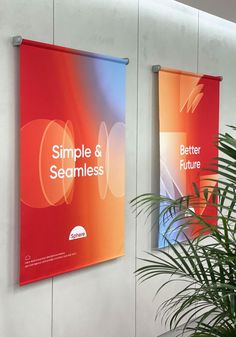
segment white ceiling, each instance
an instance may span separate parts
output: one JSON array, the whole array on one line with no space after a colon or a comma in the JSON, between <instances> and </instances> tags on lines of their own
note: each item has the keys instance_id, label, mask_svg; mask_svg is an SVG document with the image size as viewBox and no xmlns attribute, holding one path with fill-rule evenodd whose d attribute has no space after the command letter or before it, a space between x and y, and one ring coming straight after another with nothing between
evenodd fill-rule
<instances>
[{"instance_id":1,"label":"white ceiling","mask_svg":"<svg viewBox=\"0 0 236 337\"><path fill-rule=\"evenodd\" d=\"M236 22L236 0L175 0L177 1L204 11L223 18L231 21Z\"/></svg>"}]
</instances>

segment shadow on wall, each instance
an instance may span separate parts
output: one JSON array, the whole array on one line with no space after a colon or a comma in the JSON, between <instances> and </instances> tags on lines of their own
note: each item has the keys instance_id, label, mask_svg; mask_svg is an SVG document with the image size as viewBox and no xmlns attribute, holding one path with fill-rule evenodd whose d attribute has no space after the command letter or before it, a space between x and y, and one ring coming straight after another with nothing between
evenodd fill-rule
<instances>
[{"instance_id":1,"label":"shadow on wall","mask_svg":"<svg viewBox=\"0 0 236 337\"><path fill-rule=\"evenodd\" d=\"M12 80L14 84L14 95L15 99L12 103L11 116L9 117L13 123L12 127L15 135L11 134L12 139L14 136L12 147L13 145L13 149L9 154L8 162L9 162L8 168L9 167L11 178L11 185L8 204L9 206L9 211L10 227L8 230L10 231L10 235L8 235L8 247L10 248L8 251L8 277L9 279L8 284L10 288L18 288L19 268L19 223L19 155L20 151L19 136L19 128L20 122L19 107L20 103L19 90L19 75L20 71L19 66L19 49L12 46L12 39L10 36L9 40L10 48L14 49L12 53L14 69L13 71L14 77Z\"/></svg>"}]
</instances>

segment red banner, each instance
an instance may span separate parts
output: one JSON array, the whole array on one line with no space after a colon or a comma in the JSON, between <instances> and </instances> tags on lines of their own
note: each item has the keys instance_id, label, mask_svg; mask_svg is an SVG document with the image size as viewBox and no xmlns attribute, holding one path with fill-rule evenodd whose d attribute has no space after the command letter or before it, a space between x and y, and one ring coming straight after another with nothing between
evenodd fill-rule
<instances>
[{"instance_id":1,"label":"red banner","mask_svg":"<svg viewBox=\"0 0 236 337\"><path fill-rule=\"evenodd\" d=\"M20 146L21 247L20 254L20 285L66 272L124 255L124 157L125 129L124 125L125 115L125 63L123 59L110 58L46 44L23 40L20 50L20 111L21 115Z\"/></svg>"}]
</instances>

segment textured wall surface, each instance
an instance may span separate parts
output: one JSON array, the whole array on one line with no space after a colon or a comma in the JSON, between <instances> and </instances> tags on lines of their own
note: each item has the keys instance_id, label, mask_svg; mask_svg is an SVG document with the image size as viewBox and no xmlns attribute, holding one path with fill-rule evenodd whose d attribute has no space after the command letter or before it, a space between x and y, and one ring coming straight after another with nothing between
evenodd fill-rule
<instances>
[{"instance_id":1,"label":"textured wall surface","mask_svg":"<svg viewBox=\"0 0 236 337\"><path fill-rule=\"evenodd\" d=\"M236 69L234 65L236 49L236 28L234 24L191 8L172 0L37 0L0 0L0 140L0 175L1 179L0 200L0 333L2 337L153 337L163 333L168 329L158 320L154 322L156 306L174 291L175 287L169 288L153 301L156 289L165 279L140 285L136 284L133 272L139 263L135 258L145 256L143 252L151 248L152 233L150 224L144 225L145 219L141 217L136 219L129 205L129 201L137 194L154 190L158 181L157 165L158 151L156 146L157 134L157 120L155 110L155 81L151 69L153 64L216 75L223 75L224 79L221 86L220 118L221 130L225 130L225 124L236 123L236 115L234 111L236 104ZM19 92L18 49L12 47L11 37L19 34L26 38L99 53L129 58L130 62L127 68L126 107L126 255L122 258L39 282L20 288L18 284L19 228L19 188L18 184L19 150L18 130L19 120Z\"/></svg>"}]
</instances>

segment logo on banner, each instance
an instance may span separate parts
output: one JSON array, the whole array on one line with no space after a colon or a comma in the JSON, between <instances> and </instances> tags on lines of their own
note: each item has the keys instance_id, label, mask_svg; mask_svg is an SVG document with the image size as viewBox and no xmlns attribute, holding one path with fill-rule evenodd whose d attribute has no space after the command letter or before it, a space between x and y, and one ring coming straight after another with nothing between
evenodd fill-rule
<instances>
[{"instance_id":1,"label":"logo on banner","mask_svg":"<svg viewBox=\"0 0 236 337\"><path fill-rule=\"evenodd\" d=\"M85 228L81 226L78 226L74 227L71 231L69 236L69 240L74 240L83 238L87 237L87 234L85 229L83 229Z\"/></svg>"}]
</instances>

